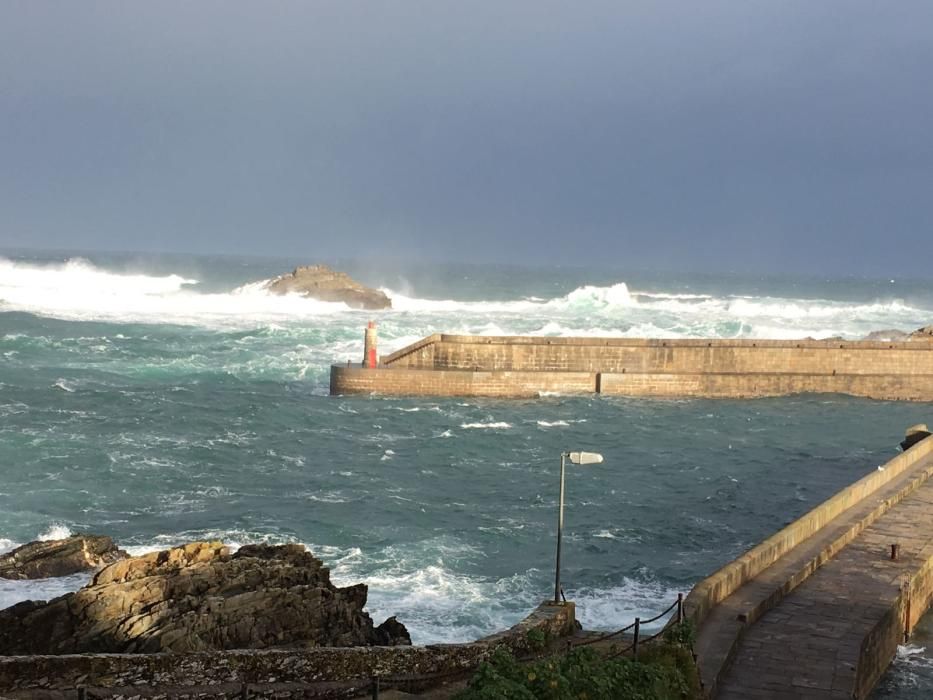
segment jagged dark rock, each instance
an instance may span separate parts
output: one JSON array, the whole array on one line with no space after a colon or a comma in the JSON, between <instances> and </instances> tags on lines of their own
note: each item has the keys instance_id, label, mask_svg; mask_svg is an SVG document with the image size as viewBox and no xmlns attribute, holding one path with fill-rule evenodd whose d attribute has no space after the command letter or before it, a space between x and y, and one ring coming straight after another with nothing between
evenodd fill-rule
<instances>
[{"instance_id":1,"label":"jagged dark rock","mask_svg":"<svg viewBox=\"0 0 933 700\"><path fill-rule=\"evenodd\" d=\"M58 577L101 568L126 557L127 553L117 548L110 537L79 534L64 539L32 542L0 555L0 578L20 580Z\"/></svg>"},{"instance_id":2,"label":"jagged dark rock","mask_svg":"<svg viewBox=\"0 0 933 700\"><path fill-rule=\"evenodd\" d=\"M364 583L339 589L331 584L328 569L301 545L256 545L243 547L232 556L221 542L200 542L124 560L104 568L86 588L47 602L24 602L0 612L0 655L87 653L91 652L142 653L244 649L411 644L407 630L392 617L376 629L364 608L368 590Z\"/></svg>"},{"instance_id":3,"label":"jagged dark rock","mask_svg":"<svg viewBox=\"0 0 933 700\"><path fill-rule=\"evenodd\" d=\"M929 325L916 330L909 335L911 340L933 340L933 325Z\"/></svg>"},{"instance_id":4,"label":"jagged dark rock","mask_svg":"<svg viewBox=\"0 0 933 700\"><path fill-rule=\"evenodd\" d=\"M376 636L378 640L377 644L381 646L388 646L411 645L411 639L406 627L398 621L394 615L387 619L375 629Z\"/></svg>"},{"instance_id":5,"label":"jagged dark rock","mask_svg":"<svg viewBox=\"0 0 933 700\"><path fill-rule=\"evenodd\" d=\"M300 266L292 272L281 276L269 282L266 288L273 293L280 294L295 293L323 301L342 302L353 308L375 310L391 308L391 300L382 291L370 288L354 280L345 273L337 271L325 265Z\"/></svg>"}]
</instances>

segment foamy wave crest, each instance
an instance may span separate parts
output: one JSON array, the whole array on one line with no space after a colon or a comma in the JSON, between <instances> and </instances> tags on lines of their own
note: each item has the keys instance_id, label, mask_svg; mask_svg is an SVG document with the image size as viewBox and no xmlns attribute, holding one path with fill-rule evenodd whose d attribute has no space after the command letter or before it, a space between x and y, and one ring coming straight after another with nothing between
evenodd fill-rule
<instances>
[{"instance_id":1,"label":"foamy wave crest","mask_svg":"<svg viewBox=\"0 0 933 700\"><path fill-rule=\"evenodd\" d=\"M384 288L393 301L393 308L379 313L384 331L380 348L383 355L437 331L478 335L524 335L669 338L732 337L788 339L839 336L854 340L882 327L909 331L929 323L933 310L914 307L902 300L848 301L676 293L659 290L634 290L622 281L604 286L582 285L561 296L548 299L528 296L516 299L473 301L450 299L426 299ZM318 301L294 295L279 296L268 293L268 280L253 282L224 293L198 292L198 281L175 274L159 276L108 271L81 259L55 264L27 264L0 258L0 299L4 300L4 310L17 310L60 319L176 324L228 328L268 328L271 335L288 332L283 323L335 319L334 323L359 323L344 304ZM327 358L339 361L358 356L359 341L353 341L351 350L331 348Z\"/></svg>"},{"instance_id":2,"label":"foamy wave crest","mask_svg":"<svg viewBox=\"0 0 933 700\"><path fill-rule=\"evenodd\" d=\"M254 327L292 319L312 318L348 310L345 304L318 301L292 295L279 296L268 293L263 281L248 284L226 293L202 293L190 288L199 282L176 275L158 276L113 272L97 267L80 258L60 264L33 265L0 258L0 297L6 301L5 309L21 311L67 320L89 320L243 327Z\"/></svg>"},{"instance_id":3,"label":"foamy wave crest","mask_svg":"<svg viewBox=\"0 0 933 700\"><path fill-rule=\"evenodd\" d=\"M83 258L75 258L59 264L39 265L26 264L0 258L0 279L4 288L32 290L34 294L44 290L51 293L58 293L64 290L77 291L96 291L112 295L137 294L157 295L175 292L187 284L197 284L197 280L183 278L177 275L151 276L140 274L120 274L106 271L98 268ZM6 295L7 302L12 300Z\"/></svg>"},{"instance_id":4,"label":"foamy wave crest","mask_svg":"<svg viewBox=\"0 0 933 700\"><path fill-rule=\"evenodd\" d=\"M739 317L768 317L788 319L826 319L843 314L862 317L879 316L895 316L906 313L913 313L918 311L900 301L884 303L859 304L834 302L827 300L799 300L739 297L728 301L727 309L730 314Z\"/></svg>"},{"instance_id":5,"label":"foamy wave crest","mask_svg":"<svg viewBox=\"0 0 933 700\"><path fill-rule=\"evenodd\" d=\"M331 568L333 581L338 587L363 582L369 586L367 609L376 622L394 614L404 622L416 644L465 642L508 628L530 611L538 601L540 586L536 584L537 571L533 570L498 579L461 573L451 569L451 563L463 560L475 560L483 555L478 549L449 537L440 537L404 546L389 546L375 552L319 548L319 554Z\"/></svg>"},{"instance_id":6,"label":"foamy wave crest","mask_svg":"<svg viewBox=\"0 0 933 700\"><path fill-rule=\"evenodd\" d=\"M45 579L14 581L0 578L0 610L27 600L49 600L75 591L81 588L91 580L93 574L89 572L67 576Z\"/></svg>"},{"instance_id":7,"label":"foamy wave crest","mask_svg":"<svg viewBox=\"0 0 933 700\"><path fill-rule=\"evenodd\" d=\"M520 313L542 307L542 303L528 300L508 301L461 301L450 299L441 300L417 298L397 293L390 289L382 289L392 299L392 310L402 312L435 313L464 312L481 314L486 313Z\"/></svg>"},{"instance_id":8,"label":"foamy wave crest","mask_svg":"<svg viewBox=\"0 0 933 700\"><path fill-rule=\"evenodd\" d=\"M40 541L49 541L65 539L69 537L73 534L72 530L66 525L59 523L54 523L46 530L38 535L37 539Z\"/></svg>"},{"instance_id":9,"label":"foamy wave crest","mask_svg":"<svg viewBox=\"0 0 933 700\"><path fill-rule=\"evenodd\" d=\"M625 577L620 586L607 589L584 588L566 591L567 598L575 602L577 609L577 618L585 629L600 630L618 629L632 622L636 616L646 619L653 617L669 607L676 599L679 592L687 592L669 588L656 581L641 581ZM645 626L649 629L660 628L666 620L662 619L650 625Z\"/></svg>"},{"instance_id":10,"label":"foamy wave crest","mask_svg":"<svg viewBox=\"0 0 933 700\"><path fill-rule=\"evenodd\" d=\"M933 677L933 659L929 655L925 647L913 644L899 645L896 654L887 673L882 678L875 694L880 697L929 697L930 678Z\"/></svg>"},{"instance_id":11,"label":"foamy wave crest","mask_svg":"<svg viewBox=\"0 0 933 700\"><path fill-rule=\"evenodd\" d=\"M500 430L509 429L513 426L507 422L499 421L494 422L482 422L464 423L459 426L463 429L495 429Z\"/></svg>"},{"instance_id":12,"label":"foamy wave crest","mask_svg":"<svg viewBox=\"0 0 933 700\"><path fill-rule=\"evenodd\" d=\"M440 563L405 572L393 571L384 575L370 575L362 578L369 587L368 611L377 622L390 615L397 615L406 625L416 644L471 642L494 631L506 629L519 620L523 614L498 605L497 600L503 595L528 598L526 605L530 612L534 604L526 574L491 581L450 571ZM464 619L466 610L473 622L467 624Z\"/></svg>"},{"instance_id":13,"label":"foamy wave crest","mask_svg":"<svg viewBox=\"0 0 933 700\"><path fill-rule=\"evenodd\" d=\"M624 281L608 287L600 287L588 285L577 288L566 295L548 300L537 298L526 298L518 300L488 301L460 301L451 299L437 300L417 298L398 293L390 289L382 289L392 300L394 310L408 312L423 312L432 313L455 312L494 313L513 313L517 314L536 311L572 310L581 311L596 311L610 307L629 307L637 304Z\"/></svg>"},{"instance_id":14,"label":"foamy wave crest","mask_svg":"<svg viewBox=\"0 0 933 700\"><path fill-rule=\"evenodd\" d=\"M549 303L557 305L565 305L582 306L595 309L610 307L629 307L637 304L630 292L628 287L623 281L609 287L585 286L578 288L563 298Z\"/></svg>"}]
</instances>

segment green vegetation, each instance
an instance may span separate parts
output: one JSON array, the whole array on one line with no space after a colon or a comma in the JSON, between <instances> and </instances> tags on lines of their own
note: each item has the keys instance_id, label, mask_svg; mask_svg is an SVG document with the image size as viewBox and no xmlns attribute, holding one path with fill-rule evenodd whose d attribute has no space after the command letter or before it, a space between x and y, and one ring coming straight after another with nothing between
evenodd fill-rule
<instances>
[{"instance_id":1,"label":"green vegetation","mask_svg":"<svg viewBox=\"0 0 933 700\"><path fill-rule=\"evenodd\" d=\"M529 649L536 652L544 650L549 641L548 636L545 632L539 629L532 629L528 631L526 636L529 647Z\"/></svg>"},{"instance_id":2,"label":"green vegetation","mask_svg":"<svg viewBox=\"0 0 933 700\"><path fill-rule=\"evenodd\" d=\"M529 663L519 662L505 647L497 648L489 662L480 666L466 690L457 695L457 700L694 700L701 697L698 679L690 648L694 634L691 625L686 624L668 629L660 642L641 648L638 661L622 656L606 659L591 647L580 647L564 655L554 656Z\"/></svg>"}]
</instances>

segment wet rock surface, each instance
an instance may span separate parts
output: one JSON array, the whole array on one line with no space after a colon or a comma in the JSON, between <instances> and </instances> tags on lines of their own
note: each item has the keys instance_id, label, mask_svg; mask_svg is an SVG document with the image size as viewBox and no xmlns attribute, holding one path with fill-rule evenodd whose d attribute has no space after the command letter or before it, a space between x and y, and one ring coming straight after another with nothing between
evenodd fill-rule
<instances>
[{"instance_id":1,"label":"wet rock surface","mask_svg":"<svg viewBox=\"0 0 933 700\"><path fill-rule=\"evenodd\" d=\"M93 652L126 653L186 652L237 649L301 648L324 646L407 645L411 640L402 624L391 618L377 628L364 610L368 590L364 583L339 589L331 584L328 569L301 545L248 545L233 554L220 542L198 542L121 561L104 568L86 588L47 602L26 601L0 612L0 655L89 653Z\"/></svg>"},{"instance_id":2,"label":"wet rock surface","mask_svg":"<svg viewBox=\"0 0 933 700\"><path fill-rule=\"evenodd\" d=\"M117 548L110 537L79 534L64 539L32 542L0 555L0 578L18 580L47 578L65 576L84 571L99 569L127 557L127 553Z\"/></svg>"},{"instance_id":3,"label":"wet rock surface","mask_svg":"<svg viewBox=\"0 0 933 700\"><path fill-rule=\"evenodd\" d=\"M391 308L391 300L382 291L368 287L354 280L345 273L337 271L325 265L300 266L292 272L281 276L269 282L266 289L277 294L295 293L319 300L333 302L342 302L351 308L376 310Z\"/></svg>"}]
</instances>

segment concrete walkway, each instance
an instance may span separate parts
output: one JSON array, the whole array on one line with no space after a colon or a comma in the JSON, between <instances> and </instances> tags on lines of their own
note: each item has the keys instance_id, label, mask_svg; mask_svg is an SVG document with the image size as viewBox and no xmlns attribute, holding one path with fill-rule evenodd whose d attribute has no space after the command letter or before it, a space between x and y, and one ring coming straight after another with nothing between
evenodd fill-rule
<instances>
[{"instance_id":1,"label":"concrete walkway","mask_svg":"<svg viewBox=\"0 0 933 700\"><path fill-rule=\"evenodd\" d=\"M842 699L864 698L890 659L863 652L863 646L885 616L895 614L904 583L933 560L933 480L929 480L933 456L928 456L866 500L848 509L715 607L701 626L696 648L702 676L715 696L723 700ZM795 577L803 582L787 593L775 593ZM901 545L897 561L890 559L890 543ZM887 509L878 517L879 502ZM836 552L833 542L845 544ZM748 615L757 608L767 612Z\"/></svg>"}]
</instances>

